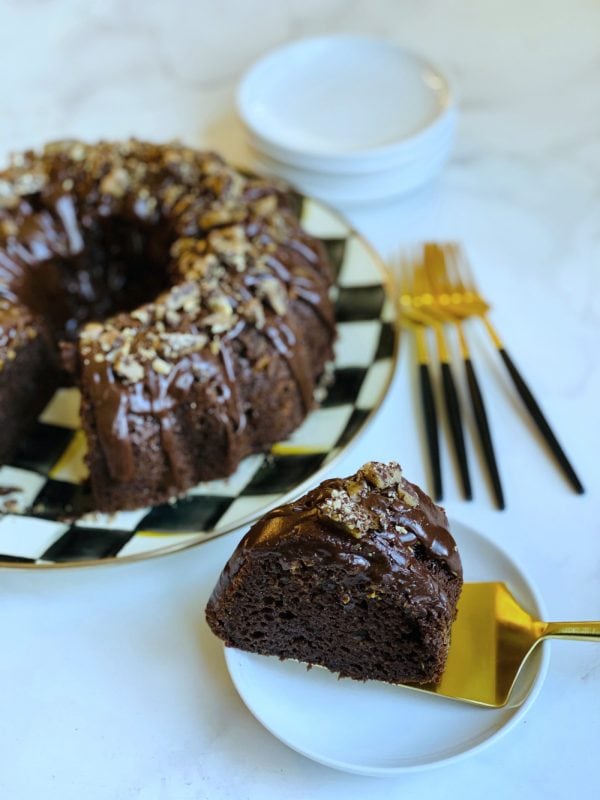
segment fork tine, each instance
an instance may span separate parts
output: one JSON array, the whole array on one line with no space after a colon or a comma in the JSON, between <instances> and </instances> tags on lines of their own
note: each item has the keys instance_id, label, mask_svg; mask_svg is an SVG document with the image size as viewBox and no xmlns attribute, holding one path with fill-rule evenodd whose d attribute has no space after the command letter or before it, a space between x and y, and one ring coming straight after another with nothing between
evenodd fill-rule
<instances>
[{"instance_id":1,"label":"fork tine","mask_svg":"<svg viewBox=\"0 0 600 800\"><path fill-rule=\"evenodd\" d=\"M455 243L449 243L444 247L446 269L451 287L451 290L455 292L464 293L470 289L466 284L460 268L461 257L460 256L461 252L459 246Z\"/></svg>"},{"instance_id":2,"label":"fork tine","mask_svg":"<svg viewBox=\"0 0 600 800\"><path fill-rule=\"evenodd\" d=\"M435 284L435 278L434 274L435 268L435 252L436 246L432 243L425 243L423 246L423 261L424 281L427 286L427 290L434 294Z\"/></svg>"},{"instance_id":3,"label":"fork tine","mask_svg":"<svg viewBox=\"0 0 600 800\"><path fill-rule=\"evenodd\" d=\"M427 244L427 256L425 260L425 264L427 277L428 287L430 291L434 295L438 293L440 284L442 270L440 269L441 265L440 260L441 253L439 245L434 243Z\"/></svg>"},{"instance_id":4,"label":"fork tine","mask_svg":"<svg viewBox=\"0 0 600 800\"><path fill-rule=\"evenodd\" d=\"M451 260L458 286L463 291L477 292L474 276L469 262L463 249L456 243L451 243L450 250L452 255Z\"/></svg>"},{"instance_id":5,"label":"fork tine","mask_svg":"<svg viewBox=\"0 0 600 800\"><path fill-rule=\"evenodd\" d=\"M427 294L427 289L425 273L425 264L426 252L424 247L415 258L413 262L412 277L413 275L413 293L417 298L421 299L422 295Z\"/></svg>"},{"instance_id":6,"label":"fork tine","mask_svg":"<svg viewBox=\"0 0 600 800\"><path fill-rule=\"evenodd\" d=\"M445 265L445 255L443 247L436 244L430 272L432 285L434 293L439 295L448 292L448 276Z\"/></svg>"}]
</instances>

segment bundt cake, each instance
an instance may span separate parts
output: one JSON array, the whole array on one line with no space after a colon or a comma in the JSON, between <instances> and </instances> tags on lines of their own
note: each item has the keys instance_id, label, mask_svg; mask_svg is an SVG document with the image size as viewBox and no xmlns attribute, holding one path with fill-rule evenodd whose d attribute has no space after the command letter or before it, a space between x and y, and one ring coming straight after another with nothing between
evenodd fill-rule
<instances>
[{"instance_id":1,"label":"bundt cake","mask_svg":"<svg viewBox=\"0 0 600 800\"><path fill-rule=\"evenodd\" d=\"M301 229L288 193L277 184L241 175L215 154L199 152L179 144L160 145L131 141L90 145L75 141L60 142L16 156L0 178L0 459L4 462L67 373L81 390L81 419L88 443L88 465L96 508L105 512L161 503L199 482L232 474L242 457L265 448L292 432L312 406L315 385L332 353L335 325L329 293L332 280L323 245Z\"/></svg>"},{"instance_id":2,"label":"bundt cake","mask_svg":"<svg viewBox=\"0 0 600 800\"><path fill-rule=\"evenodd\" d=\"M265 655L275 655L325 667L343 677L380 680L393 683L431 683L440 679L448 655L451 627L463 581L460 558L443 509L435 505L418 487L403 478L399 464L370 462L349 478L328 480L297 501L273 510L250 529L225 567L206 607L207 624L226 645Z\"/></svg>"}]
</instances>

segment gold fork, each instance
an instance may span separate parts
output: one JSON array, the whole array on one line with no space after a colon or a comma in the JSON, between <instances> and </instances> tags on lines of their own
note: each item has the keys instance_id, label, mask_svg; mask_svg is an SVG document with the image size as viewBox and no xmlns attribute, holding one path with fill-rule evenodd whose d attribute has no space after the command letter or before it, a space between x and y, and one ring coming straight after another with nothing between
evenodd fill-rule
<instances>
[{"instance_id":1,"label":"gold fork","mask_svg":"<svg viewBox=\"0 0 600 800\"><path fill-rule=\"evenodd\" d=\"M460 475L463 493L466 499L472 499L472 490L463 430L462 416L458 394L451 367L450 351L443 324L447 321L439 312L433 301L426 265L427 252L425 248L420 256L413 258L409 268L403 269L400 299L400 312L413 321L432 329L435 335L442 377L442 385L447 417ZM439 452L437 469L439 470Z\"/></svg>"},{"instance_id":2,"label":"gold fork","mask_svg":"<svg viewBox=\"0 0 600 800\"><path fill-rule=\"evenodd\" d=\"M448 244L443 247L448 278L445 291L437 295L440 306L446 308L459 318L463 319L473 316L481 319L508 372L515 387L531 417L574 490L580 494L584 492L584 487L552 430L545 416L527 384L509 355L497 331L490 321L488 314L490 306L477 289L471 269L465 254L458 244Z\"/></svg>"},{"instance_id":3,"label":"gold fork","mask_svg":"<svg viewBox=\"0 0 600 800\"><path fill-rule=\"evenodd\" d=\"M410 267L407 261L400 259L400 269L399 294L398 298L400 323L414 335L416 350L416 358L418 367L422 408L428 447L434 499L438 501L442 499L443 493L441 471L438 425L438 420L431 375L431 362L427 337L428 316L413 307L412 298L412 284Z\"/></svg>"},{"instance_id":4,"label":"gold fork","mask_svg":"<svg viewBox=\"0 0 600 800\"><path fill-rule=\"evenodd\" d=\"M457 313L456 305L460 304L460 296L453 298L453 288L449 280L446 249L438 244L429 243L425 244L425 266L429 279L430 295L429 302L440 318L453 325L457 333L461 357L463 361L472 409L483 457L487 470L497 507L501 510L505 508L504 495L492 438L488 417L483 397L472 359L463 323L463 315Z\"/></svg>"}]
</instances>

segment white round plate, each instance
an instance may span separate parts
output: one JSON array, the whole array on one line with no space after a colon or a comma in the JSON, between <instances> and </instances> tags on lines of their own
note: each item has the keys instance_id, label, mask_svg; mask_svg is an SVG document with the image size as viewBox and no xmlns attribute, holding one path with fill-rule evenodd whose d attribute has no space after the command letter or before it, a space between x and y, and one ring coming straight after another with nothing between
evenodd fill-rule
<instances>
[{"instance_id":1,"label":"white round plate","mask_svg":"<svg viewBox=\"0 0 600 800\"><path fill-rule=\"evenodd\" d=\"M242 699L254 716L274 735L294 750L315 761L343 771L372 776L392 776L448 763L483 749L511 729L527 712L541 688L548 666L549 650L542 646L535 650L521 673L516 691L525 699L521 706L489 709L374 681L363 683L347 679L338 680L337 676L321 668L306 669L306 665L225 648L226 660L231 677ZM523 572L496 544L464 525L453 521L451 527L459 548L466 581L502 580L506 582L517 599L541 620L545 618L544 608L537 592Z\"/></svg>"},{"instance_id":2,"label":"white round plate","mask_svg":"<svg viewBox=\"0 0 600 800\"><path fill-rule=\"evenodd\" d=\"M380 169L419 143L419 137L433 136L436 126L445 127L447 115L452 106L451 94L445 78L425 60L392 42L368 37L342 35L301 40L273 51L261 59L246 73L239 86L237 99L240 116L255 137L270 149L271 154L298 166L326 171Z\"/></svg>"}]
</instances>

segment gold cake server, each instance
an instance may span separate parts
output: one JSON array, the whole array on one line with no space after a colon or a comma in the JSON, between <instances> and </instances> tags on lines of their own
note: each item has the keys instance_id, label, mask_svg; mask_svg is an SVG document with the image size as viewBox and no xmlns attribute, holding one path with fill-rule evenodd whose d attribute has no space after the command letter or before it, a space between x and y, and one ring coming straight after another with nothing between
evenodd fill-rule
<instances>
[{"instance_id":1,"label":"gold cake server","mask_svg":"<svg viewBox=\"0 0 600 800\"><path fill-rule=\"evenodd\" d=\"M498 582L465 583L459 602L457 616L452 628L450 652L444 673L438 685L414 686L410 688L480 705L497 708L507 705L518 705L524 701L526 694L513 701L511 694L523 667L531 653L538 644L548 638L570 639L600 642L600 621L558 622L544 622L535 618L520 605L504 583Z\"/></svg>"}]
</instances>

